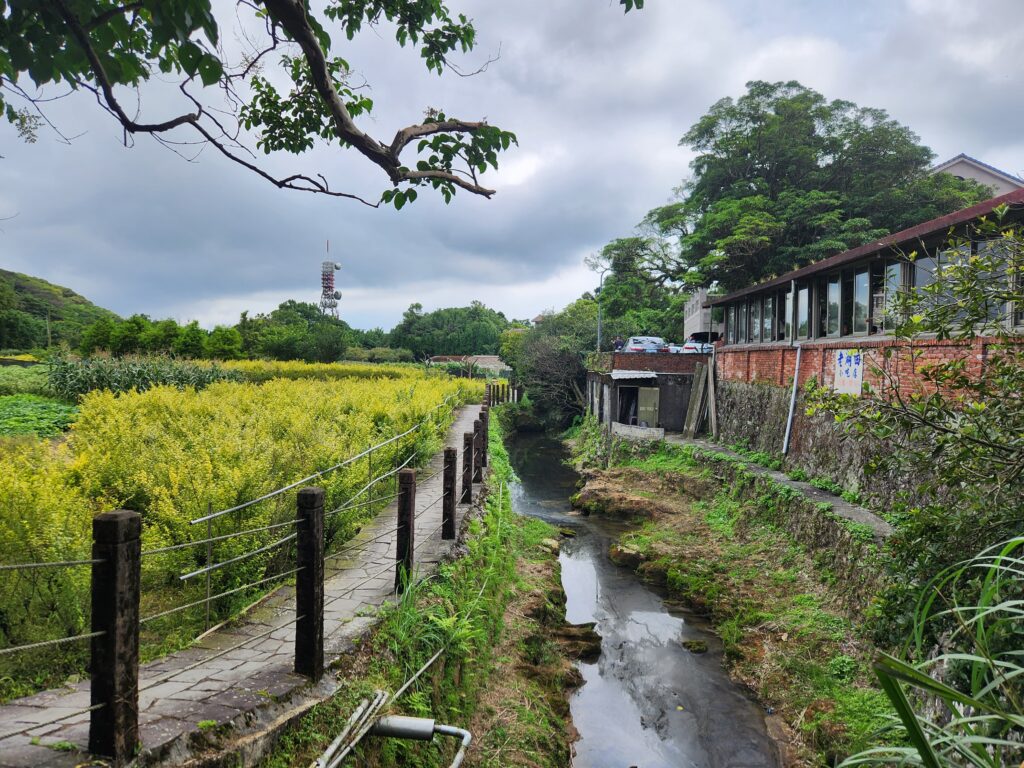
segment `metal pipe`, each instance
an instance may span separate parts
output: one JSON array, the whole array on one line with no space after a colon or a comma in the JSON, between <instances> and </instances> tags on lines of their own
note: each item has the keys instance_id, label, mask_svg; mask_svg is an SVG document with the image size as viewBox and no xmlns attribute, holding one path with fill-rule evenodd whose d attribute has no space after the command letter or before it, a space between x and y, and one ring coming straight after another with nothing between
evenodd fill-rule
<instances>
[{"instance_id":1,"label":"metal pipe","mask_svg":"<svg viewBox=\"0 0 1024 768\"><path fill-rule=\"evenodd\" d=\"M459 768L464 760L466 752L472 740L472 734L467 730L453 726L443 725L436 725L434 729L436 734L461 738L461 745L452 762L449 768Z\"/></svg>"},{"instance_id":2,"label":"metal pipe","mask_svg":"<svg viewBox=\"0 0 1024 768\"><path fill-rule=\"evenodd\" d=\"M796 357L790 405L782 451L784 455L788 454L791 433L795 410L799 376L802 348L800 344L796 344L797 357Z\"/></svg>"},{"instance_id":3,"label":"metal pipe","mask_svg":"<svg viewBox=\"0 0 1024 768\"><path fill-rule=\"evenodd\" d=\"M464 760L466 752L472 740L472 736L469 731L455 726L436 724L433 719L402 716L387 716L379 719L368 732L372 735L412 740L430 741L434 734L453 737L461 739L461 744L449 768L459 768Z\"/></svg>"}]
</instances>

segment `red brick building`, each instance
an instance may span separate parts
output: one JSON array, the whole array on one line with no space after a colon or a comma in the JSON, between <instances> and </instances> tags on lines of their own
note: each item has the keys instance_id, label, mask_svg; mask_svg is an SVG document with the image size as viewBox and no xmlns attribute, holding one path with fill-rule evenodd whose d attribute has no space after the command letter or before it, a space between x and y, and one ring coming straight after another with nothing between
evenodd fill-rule
<instances>
[{"instance_id":1,"label":"red brick building","mask_svg":"<svg viewBox=\"0 0 1024 768\"><path fill-rule=\"evenodd\" d=\"M920 356L914 365L905 355L886 360L880 350L895 344L888 332L893 320L886 313L894 293L930 283L943 262L955 256L946 249L951 235L969 238L971 226L1003 204L1009 207L1009 220L1024 220L1024 190L1017 190L841 253L761 283L711 300L707 306L722 308L726 330L717 350L717 373L722 381L759 382L785 386L794 376L797 346L802 348L798 381L802 384L812 376L824 383L832 382L838 350L857 349L865 355L864 381L873 384L872 365L893 371L903 381L918 374L922 364L932 360L969 355L970 365L982 366L989 343L980 338L965 349L965 344L922 337L913 343ZM1024 329L1024 306L1006 306L1003 313L1007 325ZM971 250L985 249L990 241L974 240ZM913 262L905 254L917 252Z\"/></svg>"}]
</instances>

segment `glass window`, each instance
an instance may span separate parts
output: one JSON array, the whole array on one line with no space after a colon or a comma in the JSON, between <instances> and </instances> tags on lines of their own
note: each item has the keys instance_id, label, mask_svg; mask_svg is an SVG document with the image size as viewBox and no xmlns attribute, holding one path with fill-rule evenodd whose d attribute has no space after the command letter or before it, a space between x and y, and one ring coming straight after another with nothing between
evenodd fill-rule
<instances>
[{"instance_id":1,"label":"glass window","mask_svg":"<svg viewBox=\"0 0 1024 768\"><path fill-rule=\"evenodd\" d=\"M869 271L865 269L855 273L854 278L853 319L853 333L868 333L869 298L870 287L869 282Z\"/></svg>"},{"instance_id":2,"label":"glass window","mask_svg":"<svg viewBox=\"0 0 1024 768\"><path fill-rule=\"evenodd\" d=\"M747 323L747 306L745 302L738 305L736 321L737 335L737 343L743 343L747 341L747 332L748 328Z\"/></svg>"},{"instance_id":3,"label":"glass window","mask_svg":"<svg viewBox=\"0 0 1024 768\"><path fill-rule=\"evenodd\" d=\"M764 309L762 317L762 329L761 336L762 340L767 342L775 340L773 333L773 323L775 308L775 302L774 297L769 296L764 298Z\"/></svg>"},{"instance_id":4,"label":"glass window","mask_svg":"<svg viewBox=\"0 0 1024 768\"><path fill-rule=\"evenodd\" d=\"M981 279L991 286L999 285L1005 287L1008 283L1008 276L1007 272L1008 262L1011 257L1010 252L1001 239L992 239L976 242L977 254L984 260L1003 265L995 270L984 270L980 275ZM999 301L997 297L987 293L986 319L990 322L996 321L1003 317L1010 308L1004 303Z\"/></svg>"},{"instance_id":5,"label":"glass window","mask_svg":"<svg viewBox=\"0 0 1024 768\"><path fill-rule=\"evenodd\" d=\"M736 342L735 333L735 305L729 305L726 309L725 319L726 331L726 342L731 344Z\"/></svg>"},{"instance_id":6,"label":"glass window","mask_svg":"<svg viewBox=\"0 0 1024 768\"><path fill-rule=\"evenodd\" d=\"M761 303L760 299L756 299L751 303L750 310L750 330L749 337L750 341L757 342L761 341Z\"/></svg>"},{"instance_id":7,"label":"glass window","mask_svg":"<svg viewBox=\"0 0 1024 768\"><path fill-rule=\"evenodd\" d=\"M825 335L831 337L836 337L840 335L841 282L841 278L838 274L829 278L827 283L826 312Z\"/></svg>"},{"instance_id":8,"label":"glass window","mask_svg":"<svg viewBox=\"0 0 1024 768\"><path fill-rule=\"evenodd\" d=\"M802 339L810 337L810 290L809 286L805 286L798 289L797 316L797 336Z\"/></svg>"},{"instance_id":9,"label":"glass window","mask_svg":"<svg viewBox=\"0 0 1024 768\"><path fill-rule=\"evenodd\" d=\"M785 339L789 340L793 340L793 299L794 299L792 290L785 293Z\"/></svg>"},{"instance_id":10,"label":"glass window","mask_svg":"<svg viewBox=\"0 0 1024 768\"><path fill-rule=\"evenodd\" d=\"M883 299L882 306L874 316L874 321L883 330L887 331L893 329L898 321L896 313L896 303L899 292L902 288L902 264L898 261L890 260L885 262L883 270Z\"/></svg>"},{"instance_id":11,"label":"glass window","mask_svg":"<svg viewBox=\"0 0 1024 768\"><path fill-rule=\"evenodd\" d=\"M938 265L937 261L934 257L924 256L917 258L914 262L914 279L913 283L915 287L921 288L932 284L935 280Z\"/></svg>"},{"instance_id":12,"label":"glass window","mask_svg":"<svg viewBox=\"0 0 1024 768\"><path fill-rule=\"evenodd\" d=\"M853 272L847 271L842 273L841 278L840 309L840 336L846 336L852 334L853 322L853 308L854 276Z\"/></svg>"}]
</instances>

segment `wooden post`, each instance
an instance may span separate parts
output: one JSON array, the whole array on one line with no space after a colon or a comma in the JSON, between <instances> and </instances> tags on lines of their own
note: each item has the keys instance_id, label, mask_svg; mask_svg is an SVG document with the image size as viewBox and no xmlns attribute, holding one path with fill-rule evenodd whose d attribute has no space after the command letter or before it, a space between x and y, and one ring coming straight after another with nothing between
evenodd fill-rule
<instances>
[{"instance_id":1,"label":"wooden post","mask_svg":"<svg viewBox=\"0 0 1024 768\"><path fill-rule=\"evenodd\" d=\"M485 384L485 392L483 404L485 407L489 405L491 401L492 390L492 386L490 382Z\"/></svg>"},{"instance_id":2,"label":"wooden post","mask_svg":"<svg viewBox=\"0 0 1024 768\"><path fill-rule=\"evenodd\" d=\"M457 450L452 447L445 447L444 452L443 480L442 523L442 539L450 540L455 538L456 488L456 476Z\"/></svg>"},{"instance_id":3,"label":"wooden post","mask_svg":"<svg viewBox=\"0 0 1024 768\"><path fill-rule=\"evenodd\" d=\"M489 430L489 408L486 407L481 410L481 419L483 428L482 435L483 440L481 450L481 466L485 468L488 464Z\"/></svg>"},{"instance_id":4,"label":"wooden post","mask_svg":"<svg viewBox=\"0 0 1024 768\"><path fill-rule=\"evenodd\" d=\"M103 705L90 713L89 749L91 753L112 759L114 765L123 765L132 759L139 741L138 716L139 619L141 547L141 516L135 511L118 510L93 517L92 559L100 561L92 565L91 604L91 631L104 633L91 639L91 706Z\"/></svg>"},{"instance_id":5,"label":"wooden post","mask_svg":"<svg viewBox=\"0 0 1024 768\"><path fill-rule=\"evenodd\" d=\"M294 668L297 673L305 676L316 682L320 680L324 667L324 505L325 493L323 488L309 487L299 491L297 495L297 566L299 570L296 576L296 608L295 653Z\"/></svg>"},{"instance_id":6,"label":"wooden post","mask_svg":"<svg viewBox=\"0 0 1024 768\"><path fill-rule=\"evenodd\" d=\"M412 469L404 469L399 472L399 488L397 522L395 588L396 592L401 593L412 578L414 565L416 472Z\"/></svg>"},{"instance_id":7,"label":"wooden post","mask_svg":"<svg viewBox=\"0 0 1024 768\"><path fill-rule=\"evenodd\" d=\"M468 504L472 503L472 487L474 468L474 432L465 432L463 438L462 471L461 503Z\"/></svg>"},{"instance_id":8,"label":"wooden post","mask_svg":"<svg viewBox=\"0 0 1024 768\"><path fill-rule=\"evenodd\" d=\"M473 422L474 446L473 475L473 482L478 483L482 482L483 478L482 471L482 459L481 455L483 448L483 425L481 420L478 419Z\"/></svg>"}]
</instances>

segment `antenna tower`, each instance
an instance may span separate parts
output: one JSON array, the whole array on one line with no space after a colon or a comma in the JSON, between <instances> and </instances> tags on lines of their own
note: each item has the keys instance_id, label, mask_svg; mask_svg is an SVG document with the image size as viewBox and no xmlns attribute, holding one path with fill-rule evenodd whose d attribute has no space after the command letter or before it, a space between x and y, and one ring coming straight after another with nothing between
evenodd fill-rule
<instances>
[{"instance_id":1,"label":"antenna tower","mask_svg":"<svg viewBox=\"0 0 1024 768\"><path fill-rule=\"evenodd\" d=\"M341 297L341 293L335 289L335 273L342 267L339 263L331 261L322 261L321 280L322 292L319 307L322 314L338 318L338 302ZM326 248L329 255L329 240Z\"/></svg>"}]
</instances>

